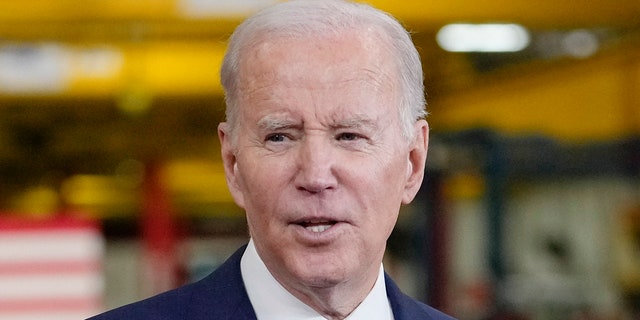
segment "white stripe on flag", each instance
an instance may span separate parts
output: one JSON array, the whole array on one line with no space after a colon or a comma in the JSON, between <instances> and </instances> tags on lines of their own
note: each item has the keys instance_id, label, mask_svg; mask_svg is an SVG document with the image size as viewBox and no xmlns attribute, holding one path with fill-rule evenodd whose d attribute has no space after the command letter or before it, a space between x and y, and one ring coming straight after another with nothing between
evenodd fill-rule
<instances>
[{"instance_id":1,"label":"white stripe on flag","mask_svg":"<svg viewBox=\"0 0 640 320\"><path fill-rule=\"evenodd\" d=\"M0 263L9 262L14 264L25 262L72 260L101 260L103 253L103 247L101 238L97 230L73 230L35 231L4 231L0 232Z\"/></svg>"},{"instance_id":2,"label":"white stripe on flag","mask_svg":"<svg viewBox=\"0 0 640 320\"><path fill-rule=\"evenodd\" d=\"M77 273L79 274L51 275L22 275L0 274L0 301L5 300L34 300L63 298L67 299L76 298L83 298L94 297L99 300L103 291L103 282L100 273Z\"/></svg>"}]
</instances>

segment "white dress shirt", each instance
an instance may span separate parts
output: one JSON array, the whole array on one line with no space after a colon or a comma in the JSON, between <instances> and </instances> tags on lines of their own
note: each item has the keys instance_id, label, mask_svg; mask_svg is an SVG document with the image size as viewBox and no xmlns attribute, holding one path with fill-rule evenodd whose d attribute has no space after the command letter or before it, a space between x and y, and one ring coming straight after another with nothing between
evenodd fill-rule
<instances>
[{"instance_id":1,"label":"white dress shirt","mask_svg":"<svg viewBox=\"0 0 640 320\"><path fill-rule=\"evenodd\" d=\"M270 273L256 251L253 240L250 240L241 260L241 274L250 300L252 304L258 320L326 320L320 314L288 292ZM345 320L377 319L384 320L393 320L393 314L386 294L386 290L383 267L381 265L379 274L375 284L371 291L360 304Z\"/></svg>"}]
</instances>

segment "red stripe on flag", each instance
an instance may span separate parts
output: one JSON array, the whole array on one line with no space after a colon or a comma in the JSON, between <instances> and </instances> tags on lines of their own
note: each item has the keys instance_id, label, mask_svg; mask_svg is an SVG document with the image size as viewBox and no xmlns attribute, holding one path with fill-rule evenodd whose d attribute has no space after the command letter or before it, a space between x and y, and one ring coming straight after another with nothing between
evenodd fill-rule
<instances>
[{"instance_id":1,"label":"red stripe on flag","mask_svg":"<svg viewBox=\"0 0 640 320\"><path fill-rule=\"evenodd\" d=\"M91 260L86 261L35 261L19 263L0 263L0 275L35 275L58 274L62 275L67 274L90 273L99 273L101 270L101 261Z\"/></svg>"},{"instance_id":2,"label":"red stripe on flag","mask_svg":"<svg viewBox=\"0 0 640 320\"><path fill-rule=\"evenodd\" d=\"M44 299L40 300L36 299L26 300L0 300L0 315L4 313L32 312L41 311L72 311L95 310L102 308L99 297L91 297L87 298L70 298L48 299Z\"/></svg>"},{"instance_id":3,"label":"red stripe on flag","mask_svg":"<svg viewBox=\"0 0 640 320\"><path fill-rule=\"evenodd\" d=\"M25 219L24 217L12 216L4 216L0 215L0 231L23 231L34 230L41 231L64 230L89 230L93 229L97 231L99 230L99 223L94 220L84 219L74 216L61 216L50 219Z\"/></svg>"}]
</instances>

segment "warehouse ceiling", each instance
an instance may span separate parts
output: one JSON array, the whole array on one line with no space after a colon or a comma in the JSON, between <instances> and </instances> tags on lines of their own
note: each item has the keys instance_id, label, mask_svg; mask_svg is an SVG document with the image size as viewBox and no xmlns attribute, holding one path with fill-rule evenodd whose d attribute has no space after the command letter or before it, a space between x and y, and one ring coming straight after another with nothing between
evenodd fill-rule
<instances>
[{"instance_id":1,"label":"warehouse ceiling","mask_svg":"<svg viewBox=\"0 0 640 320\"><path fill-rule=\"evenodd\" d=\"M122 206L121 212L132 211L132 200L122 195L128 191L115 178L122 176L134 179L136 165L157 161L168 162L169 187L186 203L231 201L226 191L209 192L221 188L222 176L215 133L224 108L217 74L227 38L241 19L258 8L276 1L264 0L226 1L222 0L10 0L0 3L0 208L28 209L31 197L52 198L52 192L58 196L53 203L68 202L96 207L98 192L110 208ZM602 62L591 62L590 56L609 52L613 60L628 61L626 52L637 52L640 21L640 2L632 0L559 1L555 0L417 1L371 0L372 4L397 16L411 31L424 60L426 83L435 123L432 127L438 128L438 101L450 108L442 112L445 121L471 127L476 119L467 115L474 113L464 108L474 97L463 92L487 91L486 100L504 96L499 89L512 85L512 77L539 78L541 73L563 83L579 70L610 69ZM446 24L459 23L518 23L529 30L533 41L525 50L513 53L447 53L436 44L436 32ZM562 95L561 90L546 90L551 96ZM105 189L119 189L121 193L105 194ZM630 65L614 62L621 71ZM101 185L99 176L112 178ZM488 82L493 90L484 91ZM86 189L97 189L93 195Z\"/></svg>"}]
</instances>

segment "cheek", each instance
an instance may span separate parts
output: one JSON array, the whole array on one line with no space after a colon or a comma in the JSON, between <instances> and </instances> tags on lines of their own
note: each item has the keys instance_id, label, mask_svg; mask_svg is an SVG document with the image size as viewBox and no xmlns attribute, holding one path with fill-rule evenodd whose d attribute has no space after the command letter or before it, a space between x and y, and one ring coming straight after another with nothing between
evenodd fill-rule
<instances>
[{"instance_id":1,"label":"cheek","mask_svg":"<svg viewBox=\"0 0 640 320\"><path fill-rule=\"evenodd\" d=\"M371 223L381 232L386 234L390 233L395 224L402 201L405 179L406 181L406 162L402 159L396 158L391 161L387 161L382 165L375 168L369 168L361 181L360 189L369 200L369 210L373 212L368 218L371 219Z\"/></svg>"},{"instance_id":2,"label":"cheek","mask_svg":"<svg viewBox=\"0 0 640 320\"><path fill-rule=\"evenodd\" d=\"M397 206L401 203L402 195L407 176L407 160L397 156L391 156L385 159L377 159L374 166L370 166L365 172L363 176L363 190L373 194L374 200L386 207L391 206Z\"/></svg>"},{"instance_id":3,"label":"cheek","mask_svg":"<svg viewBox=\"0 0 640 320\"><path fill-rule=\"evenodd\" d=\"M252 214L258 213L265 214L274 211L278 200L283 193L287 185L286 169L276 163L273 163L268 160L263 158L259 161L252 160L256 157L246 157L250 158L239 162L238 166L239 168L238 174L240 187L244 198L246 212Z\"/></svg>"}]
</instances>

